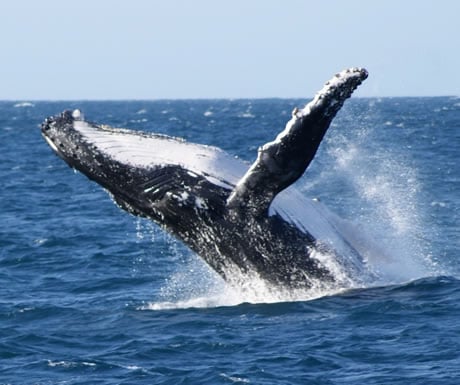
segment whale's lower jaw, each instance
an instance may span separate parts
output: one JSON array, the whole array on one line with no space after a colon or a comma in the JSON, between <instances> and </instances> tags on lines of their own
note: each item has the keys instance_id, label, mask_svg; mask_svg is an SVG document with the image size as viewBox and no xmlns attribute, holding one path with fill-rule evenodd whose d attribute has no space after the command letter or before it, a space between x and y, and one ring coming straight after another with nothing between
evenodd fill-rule
<instances>
[{"instance_id":1,"label":"whale's lower jaw","mask_svg":"<svg viewBox=\"0 0 460 385\"><path fill-rule=\"evenodd\" d=\"M323 242L321 232L325 229L332 233L334 228L307 204L300 206L302 210L310 210L306 216L309 223L298 223L282 204L272 201L285 188L299 178L311 161L333 117L345 100L368 74L365 70L353 69L338 74L300 113L297 109L287 127L275 140L262 147L255 163L248 169L245 164L217 148L190 143L176 138L102 126L85 121L79 111L65 111L61 115L49 118L42 124L42 133L51 148L70 166L78 170L108 190L120 207L133 214L150 218L187 245L228 282L239 285L239 277L256 276L277 287L308 288L323 281L334 282L334 273L317 256L326 253L334 255L331 245L338 242Z\"/></svg>"}]
</instances>

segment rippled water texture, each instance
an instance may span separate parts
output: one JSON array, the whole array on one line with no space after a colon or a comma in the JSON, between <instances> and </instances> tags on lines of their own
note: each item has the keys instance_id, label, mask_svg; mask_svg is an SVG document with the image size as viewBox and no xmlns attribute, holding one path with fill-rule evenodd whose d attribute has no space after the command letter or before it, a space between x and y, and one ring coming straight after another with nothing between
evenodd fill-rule
<instances>
[{"instance_id":1,"label":"rippled water texture","mask_svg":"<svg viewBox=\"0 0 460 385\"><path fill-rule=\"evenodd\" d=\"M308 196L320 198L329 208L375 239L389 262L382 261L389 271L379 280L351 290L315 293L290 301L271 297L262 291L255 296L227 287L200 259L148 221L132 217L118 209L101 188L67 167L49 148L40 135L39 124L48 116L79 107L90 121L183 137L191 141L214 145L251 162L258 146L272 139L284 126L293 107L305 103L298 100L232 100L128 102L0 102L0 178L1 182L0 291L0 384L447 384L457 384L460 377L460 347L459 212L460 98L399 98L395 99L351 99L336 118L310 169L297 186Z\"/></svg>"}]
</instances>

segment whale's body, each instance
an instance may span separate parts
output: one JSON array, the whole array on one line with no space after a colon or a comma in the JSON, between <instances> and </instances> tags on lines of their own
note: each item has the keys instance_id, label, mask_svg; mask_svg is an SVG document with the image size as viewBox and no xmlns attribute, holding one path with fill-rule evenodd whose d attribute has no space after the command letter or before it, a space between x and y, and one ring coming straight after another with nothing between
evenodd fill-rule
<instances>
[{"instance_id":1,"label":"whale's body","mask_svg":"<svg viewBox=\"0 0 460 385\"><path fill-rule=\"evenodd\" d=\"M292 118L275 140L259 148L258 158L249 169L245 163L217 148L187 142L178 138L102 126L85 121L78 110L47 119L42 126L43 135L54 151L70 165L108 190L120 207L133 214L150 218L187 245L228 282L238 285L240 277L254 274L276 287L307 288L319 281L334 281L334 266L324 262L323 254L333 255L337 265L356 271L362 269L362 257L340 232L335 217L317 201L307 199L293 188L286 189L301 176L310 163L333 118L354 89L368 76L364 69L355 68L338 73L303 110L294 110Z\"/></svg>"}]
</instances>

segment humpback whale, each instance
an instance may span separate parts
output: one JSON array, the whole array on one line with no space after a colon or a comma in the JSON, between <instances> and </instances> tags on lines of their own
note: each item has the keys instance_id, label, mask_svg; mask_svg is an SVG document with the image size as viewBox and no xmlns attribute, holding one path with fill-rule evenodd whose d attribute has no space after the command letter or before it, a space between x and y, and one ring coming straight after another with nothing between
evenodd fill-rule
<instances>
[{"instance_id":1,"label":"humpback whale","mask_svg":"<svg viewBox=\"0 0 460 385\"><path fill-rule=\"evenodd\" d=\"M313 159L322 140L334 117L353 92L369 76L364 68L351 68L334 75L305 107L294 109L290 120L276 138L260 147L255 161L250 166L216 147L191 143L179 138L107 126L86 121L79 110L69 111L47 118L41 126L42 134L55 153L69 165L106 189L120 207L132 214L149 218L184 243L230 284L239 285L242 277L255 275L274 287L287 288L309 288L320 282L334 282L335 274L329 258L325 259L324 255L333 256L333 264L356 271L363 269L364 259L357 249L341 235L324 206L318 201L307 199L291 185L301 177Z\"/></svg>"}]
</instances>

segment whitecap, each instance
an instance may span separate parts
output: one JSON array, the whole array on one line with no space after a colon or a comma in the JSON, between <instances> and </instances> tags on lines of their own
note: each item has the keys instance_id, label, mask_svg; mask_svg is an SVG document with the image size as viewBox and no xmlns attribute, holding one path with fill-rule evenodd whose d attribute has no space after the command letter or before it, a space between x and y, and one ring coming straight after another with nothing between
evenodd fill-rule
<instances>
[{"instance_id":1,"label":"whitecap","mask_svg":"<svg viewBox=\"0 0 460 385\"><path fill-rule=\"evenodd\" d=\"M36 107L34 106L36 105L30 102L20 102L18 103L17 103L13 106L16 108L32 107Z\"/></svg>"},{"instance_id":2,"label":"whitecap","mask_svg":"<svg viewBox=\"0 0 460 385\"><path fill-rule=\"evenodd\" d=\"M247 379L240 377L228 375L225 373L220 373L220 376L233 383L249 383L251 382Z\"/></svg>"},{"instance_id":3,"label":"whitecap","mask_svg":"<svg viewBox=\"0 0 460 385\"><path fill-rule=\"evenodd\" d=\"M61 361L57 361L47 360L47 365L50 367L55 367L74 368L80 366L87 366L92 367L96 366L96 363L83 361L82 362L68 361L63 360Z\"/></svg>"},{"instance_id":4,"label":"whitecap","mask_svg":"<svg viewBox=\"0 0 460 385\"><path fill-rule=\"evenodd\" d=\"M245 112L240 114L237 116L240 118L255 118L255 115L249 112Z\"/></svg>"}]
</instances>

